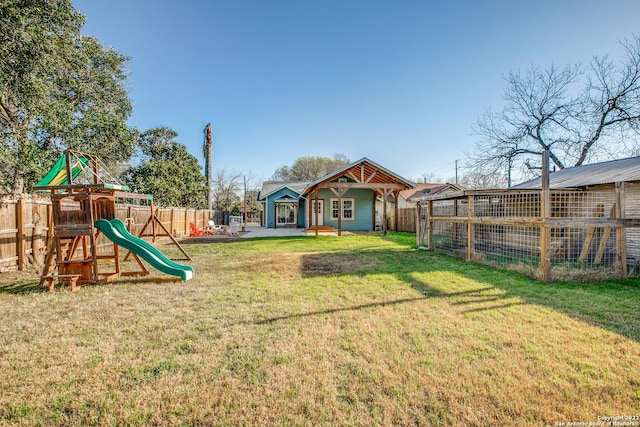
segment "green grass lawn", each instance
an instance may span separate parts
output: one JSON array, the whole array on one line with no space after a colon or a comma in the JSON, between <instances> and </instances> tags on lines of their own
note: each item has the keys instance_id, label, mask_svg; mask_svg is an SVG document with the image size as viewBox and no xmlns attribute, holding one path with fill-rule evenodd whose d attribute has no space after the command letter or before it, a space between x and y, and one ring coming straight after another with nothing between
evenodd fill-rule
<instances>
[{"instance_id":1,"label":"green grass lawn","mask_svg":"<svg viewBox=\"0 0 640 427\"><path fill-rule=\"evenodd\" d=\"M185 245L197 275L187 283L131 279L50 294L37 287L38 277L18 272L0 274L0 425L553 425L557 422L597 422L599 416L640 416L640 280L585 284L536 282L521 275L414 249L413 235L399 233L388 236L372 235L249 239L223 243Z\"/></svg>"}]
</instances>

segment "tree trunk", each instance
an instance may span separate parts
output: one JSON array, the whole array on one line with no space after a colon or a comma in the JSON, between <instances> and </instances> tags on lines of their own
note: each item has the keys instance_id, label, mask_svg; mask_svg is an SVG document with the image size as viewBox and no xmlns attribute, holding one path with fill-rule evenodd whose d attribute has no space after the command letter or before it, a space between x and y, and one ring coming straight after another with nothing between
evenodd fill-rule
<instances>
[{"instance_id":1,"label":"tree trunk","mask_svg":"<svg viewBox=\"0 0 640 427\"><path fill-rule=\"evenodd\" d=\"M212 124L208 123L205 128L205 144L204 148L205 156L205 171L207 183L208 193L208 197L207 199L208 209L213 209L213 185L212 162L212 134L211 125Z\"/></svg>"},{"instance_id":2,"label":"tree trunk","mask_svg":"<svg viewBox=\"0 0 640 427\"><path fill-rule=\"evenodd\" d=\"M44 261L43 226L40 216L37 212L34 212L32 221L34 226L32 234L32 245L33 264L36 266L41 267Z\"/></svg>"},{"instance_id":3,"label":"tree trunk","mask_svg":"<svg viewBox=\"0 0 640 427\"><path fill-rule=\"evenodd\" d=\"M24 192L24 172L22 168L18 168L15 172L13 183L13 193L16 194L23 194Z\"/></svg>"}]
</instances>

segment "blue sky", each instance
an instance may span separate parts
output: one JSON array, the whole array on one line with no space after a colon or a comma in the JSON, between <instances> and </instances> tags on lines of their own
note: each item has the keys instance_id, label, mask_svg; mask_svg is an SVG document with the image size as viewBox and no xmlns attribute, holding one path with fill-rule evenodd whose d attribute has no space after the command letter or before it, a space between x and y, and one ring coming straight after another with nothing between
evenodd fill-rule
<instances>
[{"instance_id":1,"label":"blue sky","mask_svg":"<svg viewBox=\"0 0 640 427\"><path fill-rule=\"evenodd\" d=\"M73 5L87 17L82 33L94 35L102 44L130 57L128 87L134 108L129 124L142 130L167 125L179 134L177 140L204 164L202 153L203 129L211 121L214 134L213 168L249 172L267 180L280 165L291 165L298 156L344 154L353 161L366 157L405 177L417 179L424 173L433 173L447 180L455 175L455 161L473 148L472 126L487 109L501 109L505 74L534 65L544 67L589 61L593 55L606 55L616 58L622 53L618 41L640 33L640 3L636 0L475 1L345 0L231 0L223 1L73 0Z\"/></svg>"}]
</instances>

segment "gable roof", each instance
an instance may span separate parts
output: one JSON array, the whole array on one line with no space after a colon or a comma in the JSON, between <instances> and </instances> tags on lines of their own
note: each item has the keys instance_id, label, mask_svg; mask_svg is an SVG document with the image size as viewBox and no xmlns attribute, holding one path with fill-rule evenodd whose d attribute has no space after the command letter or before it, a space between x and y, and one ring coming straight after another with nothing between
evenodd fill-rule
<instances>
[{"instance_id":1,"label":"gable roof","mask_svg":"<svg viewBox=\"0 0 640 427\"><path fill-rule=\"evenodd\" d=\"M432 191L432 189L442 186L444 184L430 183L418 183L415 188L407 189L409 190L404 190L399 192L399 198L409 201L416 196L420 197L425 195L424 191L428 189L428 190Z\"/></svg>"},{"instance_id":2,"label":"gable roof","mask_svg":"<svg viewBox=\"0 0 640 427\"><path fill-rule=\"evenodd\" d=\"M600 184L607 184L625 181L640 181L640 157L632 157L628 158L584 165L566 168L550 173L549 178L550 188L554 189L567 188L577 188ZM511 187L513 189L541 189L541 178L539 177Z\"/></svg>"},{"instance_id":3,"label":"gable roof","mask_svg":"<svg viewBox=\"0 0 640 427\"><path fill-rule=\"evenodd\" d=\"M447 183L443 184L439 183L420 183L416 184L416 188L400 191L398 197L407 201L408 202L424 201L426 196L432 196L440 193L446 190L451 189L455 191L461 191L465 190L465 187L459 184L451 183ZM387 197L387 202L394 203L396 198L390 193Z\"/></svg>"},{"instance_id":4,"label":"gable roof","mask_svg":"<svg viewBox=\"0 0 640 427\"><path fill-rule=\"evenodd\" d=\"M365 157L350 164L336 170L308 184L302 193L304 194L308 192L314 187L326 182L329 182L344 175L350 176L359 182L365 182L373 185L377 184L396 183L408 188L414 188L416 185L412 182L400 176Z\"/></svg>"},{"instance_id":5,"label":"gable roof","mask_svg":"<svg viewBox=\"0 0 640 427\"><path fill-rule=\"evenodd\" d=\"M285 188L287 188L299 195L303 193L302 192L308 184L308 181L266 181L262 183L262 188L257 198L258 201L263 201L269 196Z\"/></svg>"},{"instance_id":6,"label":"gable roof","mask_svg":"<svg viewBox=\"0 0 640 427\"><path fill-rule=\"evenodd\" d=\"M433 194L438 194L447 190L451 189L455 191L462 191L466 190L466 187L460 184L454 183L447 183L439 187L431 189L430 193Z\"/></svg>"}]
</instances>

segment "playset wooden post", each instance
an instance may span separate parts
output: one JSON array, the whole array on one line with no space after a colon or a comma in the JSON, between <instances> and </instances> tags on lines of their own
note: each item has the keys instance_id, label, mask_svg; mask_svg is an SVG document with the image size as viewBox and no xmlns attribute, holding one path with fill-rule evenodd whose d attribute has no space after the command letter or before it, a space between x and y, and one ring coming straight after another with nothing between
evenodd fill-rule
<instances>
[{"instance_id":1,"label":"playset wooden post","mask_svg":"<svg viewBox=\"0 0 640 427\"><path fill-rule=\"evenodd\" d=\"M136 254L132 254L140 267L139 271L122 272L119 256L119 246L108 239L104 239L107 243L100 242L101 248L111 244L111 250L98 254L98 240L101 233L94 225L98 219L112 220L115 216L117 198L152 200L151 196L125 192L127 187L99 182L97 157L67 149L64 155L64 171L60 169L57 175L48 182L42 182L34 189L51 191L53 230L49 235L48 248L40 284L47 284L50 292L54 289L54 282L57 278L60 284L70 284L71 290L75 290L77 285L86 284L104 283L124 275L129 276L146 276L150 273ZM90 169L93 176L92 183L73 184L74 174L80 173L76 170L83 161L85 166L91 162ZM113 261L114 271L104 272L100 270L99 260ZM151 206L151 220L155 232L156 217ZM173 239L184 254L188 257L181 246ZM55 267L52 272L53 262L55 258Z\"/></svg>"}]
</instances>

